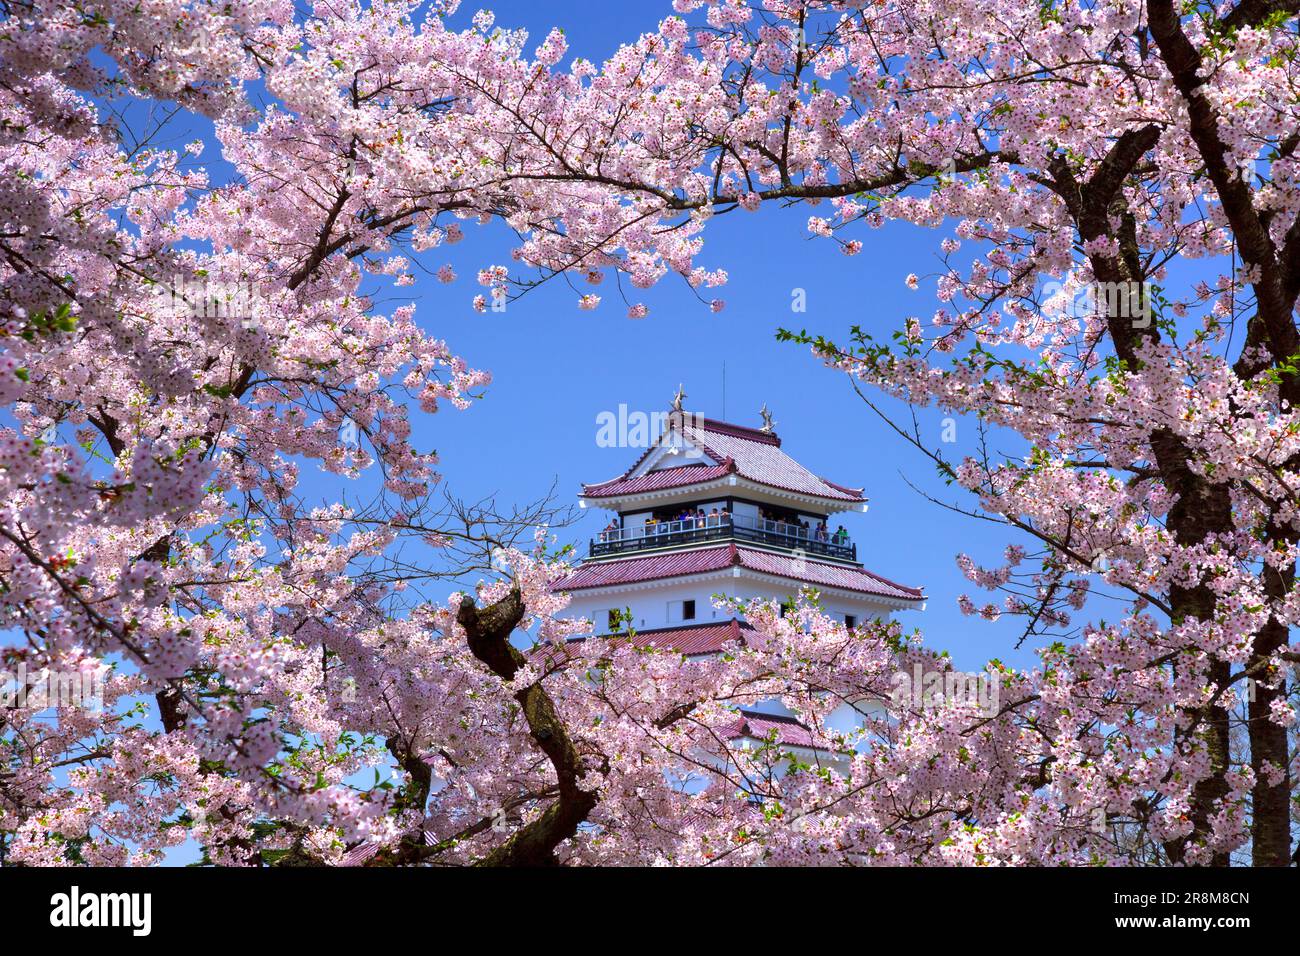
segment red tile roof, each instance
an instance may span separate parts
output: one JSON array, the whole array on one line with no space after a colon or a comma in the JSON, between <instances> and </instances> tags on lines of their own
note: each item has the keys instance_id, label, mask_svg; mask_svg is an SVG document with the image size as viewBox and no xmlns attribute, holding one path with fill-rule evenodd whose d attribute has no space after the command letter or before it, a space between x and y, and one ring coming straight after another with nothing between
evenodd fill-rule
<instances>
[{"instance_id":1,"label":"red tile roof","mask_svg":"<svg viewBox=\"0 0 1300 956\"><path fill-rule=\"evenodd\" d=\"M570 591L626 584L714 572L731 567L743 567L753 571L787 578L798 582L855 591L904 601L919 601L925 598L921 590L896 583L855 566L841 565L727 544L714 547L606 561L587 561L555 586L556 591Z\"/></svg>"},{"instance_id":2,"label":"red tile roof","mask_svg":"<svg viewBox=\"0 0 1300 956\"><path fill-rule=\"evenodd\" d=\"M717 653L733 641L742 640L745 633L754 631L752 626L733 618L727 622L635 632L634 637L636 647L650 646L669 649L687 656L699 656ZM823 744L817 744L809 727L792 717L740 710L736 721L723 726L720 736L729 741L746 737L766 741L772 732L776 732L776 740L779 744L829 749ZM569 660L564 649L575 649L592 640L611 640L621 643L629 639L626 634L602 635L598 638L577 638L569 640L561 647L542 644L529 653L544 655L549 665L554 666Z\"/></svg>"},{"instance_id":3,"label":"red tile roof","mask_svg":"<svg viewBox=\"0 0 1300 956\"><path fill-rule=\"evenodd\" d=\"M752 428L708 419L694 418L686 421L682 429L686 438L699 447L714 460L714 464L680 466L653 471L636 477L631 477L657 443L620 477L605 482L584 486L583 498L607 498L708 482L733 473L751 481L781 490L841 501L864 502L863 489L843 486L818 477L783 451L779 437Z\"/></svg>"},{"instance_id":4,"label":"red tile roof","mask_svg":"<svg viewBox=\"0 0 1300 956\"><path fill-rule=\"evenodd\" d=\"M597 485L584 485L583 497L593 498L618 496L704 483L722 478L734 471L734 463L728 460L718 465L696 464L657 470L635 478L620 477Z\"/></svg>"},{"instance_id":5,"label":"red tile roof","mask_svg":"<svg viewBox=\"0 0 1300 956\"><path fill-rule=\"evenodd\" d=\"M728 643L742 638L742 632L752 631L752 627L733 618L725 622L684 627L637 631L635 636L638 645L668 648L687 656L717 653Z\"/></svg>"},{"instance_id":6,"label":"red tile roof","mask_svg":"<svg viewBox=\"0 0 1300 956\"><path fill-rule=\"evenodd\" d=\"M357 845L344 853L337 865L345 867L356 867L363 866L379 852L379 844L366 842ZM429 846L435 845L437 841L433 833L423 830L423 842Z\"/></svg>"},{"instance_id":7,"label":"red tile roof","mask_svg":"<svg viewBox=\"0 0 1300 956\"><path fill-rule=\"evenodd\" d=\"M374 843L362 843L344 853L337 865L348 867L362 866L368 860L378 853L379 845Z\"/></svg>"},{"instance_id":8,"label":"red tile roof","mask_svg":"<svg viewBox=\"0 0 1300 956\"><path fill-rule=\"evenodd\" d=\"M717 571L732 566L735 562L736 546L728 545L608 561L586 561L555 586L556 591L567 591L645 581Z\"/></svg>"},{"instance_id":9,"label":"red tile roof","mask_svg":"<svg viewBox=\"0 0 1300 956\"><path fill-rule=\"evenodd\" d=\"M733 458L739 474L754 481L791 491L832 498L863 501L862 489L853 489L831 483L817 476L781 450L781 440L774 434L765 434L759 430L703 419L699 428L689 422L685 430L687 438L702 445L710 456L718 460Z\"/></svg>"},{"instance_id":10,"label":"red tile roof","mask_svg":"<svg viewBox=\"0 0 1300 956\"><path fill-rule=\"evenodd\" d=\"M860 567L840 565L748 548L740 548L740 565L754 571L798 579L808 583L857 591L903 600L919 601L925 599L921 589L899 584Z\"/></svg>"},{"instance_id":11,"label":"red tile roof","mask_svg":"<svg viewBox=\"0 0 1300 956\"><path fill-rule=\"evenodd\" d=\"M818 744L809 728L793 717L741 710L735 723L724 729L723 736L731 740L747 737L762 741L773 739L778 743L788 746L798 746L829 750L824 744Z\"/></svg>"},{"instance_id":12,"label":"red tile roof","mask_svg":"<svg viewBox=\"0 0 1300 956\"><path fill-rule=\"evenodd\" d=\"M708 655L720 652L729 642L742 639L742 635L754 629L749 625L734 618L724 622L700 624L681 627L634 631L634 644L639 647L654 647L668 649L686 656ZM564 647L579 647L592 638L581 637L567 640ZM600 635L599 640L628 641L627 634ZM557 649L552 645L541 645L535 650L548 654Z\"/></svg>"}]
</instances>

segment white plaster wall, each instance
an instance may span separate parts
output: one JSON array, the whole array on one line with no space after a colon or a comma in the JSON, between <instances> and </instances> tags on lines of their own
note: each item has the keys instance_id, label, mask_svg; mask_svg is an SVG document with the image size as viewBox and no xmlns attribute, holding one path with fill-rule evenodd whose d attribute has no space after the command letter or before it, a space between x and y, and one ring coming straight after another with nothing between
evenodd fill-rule
<instances>
[{"instance_id":1,"label":"white plaster wall","mask_svg":"<svg viewBox=\"0 0 1300 956\"><path fill-rule=\"evenodd\" d=\"M774 588L747 579L725 577L705 581L681 583L663 582L652 589L627 591L605 594L574 593L565 617L587 617L595 621L596 633L603 633L609 609L631 609L633 627L642 630L656 629L683 623L669 619L669 602L691 599L696 600L696 617L693 624L715 623L729 620L733 615L727 610L719 610L713 606L713 594L719 593L748 600L759 598L773 598L780 600L793 596L794 592L778 593ZM892 611L868 600L853 600L823 595L821 603L824 610L842 620L847 615L854 615L859 625L876 617L890 618Z\"/></svg>"},{"instance_id":2,"label":"white plaster wall","mask_svg":"<svg viewBox=\"0 0 1300 956\"><path fill-rule=\"evenodd\" d=\"M580 592L573 595L571 605L565 613L565 617L587 617L594 620L597 633L603 632L607 613L610 609L631 609L633 626L641 631L669 626L668 613L668 602L692 599L696 600L696 620L685 623L705 624L729 620L732 614L713 608L711 599L712 589L701 583L675 585L667 582L652 590L624 592L604 595L585 595ZM713 589L723 590L730 582L722 578L713 583Z\"/></svg>"}]
</instances>

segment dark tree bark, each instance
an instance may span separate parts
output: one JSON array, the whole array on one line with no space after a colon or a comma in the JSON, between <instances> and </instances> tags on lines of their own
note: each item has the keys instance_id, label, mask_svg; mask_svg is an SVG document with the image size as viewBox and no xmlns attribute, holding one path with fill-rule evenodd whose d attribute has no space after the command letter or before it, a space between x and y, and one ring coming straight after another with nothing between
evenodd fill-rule
<instances>
[{"instance_id":1,"label":"dark tree bark","mask_svg":"<svg viewBox=\"0 0 1300 956\"><path fill-rule=\"evenodd\" d=\"M484 866L550 866L558 863L555 852L559 844L573 836L597 804L596 794L579 786L585 774L580 758L550 697L540 683L535 683L515 694L535 745L545 753L554 768L558 787L558 796L541 816L513 834L478 864ZM526 662L523 654L508 642L523 615L524 605L519 590L515 587L504 599L481 609L467 596L463 599L457 615L458 623L464 628L470 652L504 681L510 681Z\"/></svg>"}]
</instances>

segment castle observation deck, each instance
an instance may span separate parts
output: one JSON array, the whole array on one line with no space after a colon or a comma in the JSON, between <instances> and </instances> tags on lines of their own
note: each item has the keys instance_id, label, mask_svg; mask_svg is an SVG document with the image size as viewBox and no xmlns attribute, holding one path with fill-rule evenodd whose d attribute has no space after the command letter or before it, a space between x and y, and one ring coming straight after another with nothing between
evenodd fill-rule
<instances>
[{"instance_id":1,"label":"castle observation deck","mask_svg":"<svg viewBox=\"0 0 1300 956\"><path fill-rule=\"evenodd\" d=\"M890 610L919 606L925 597L919 589L900 585L865 570L858 559L858 546L841 520L846 513L867 511L863 489L839 484L814 473L785 452L765 406L761 428L710 419L681 409L680 393L658 436L628 470L611 480L582 486L581 506L612 511L609 523L590 540L588 558L558 587L571 592L647 586L648 582L730 572L778 580L786 589L806 585L862 597Z\"/></svg>"}]
</instances>

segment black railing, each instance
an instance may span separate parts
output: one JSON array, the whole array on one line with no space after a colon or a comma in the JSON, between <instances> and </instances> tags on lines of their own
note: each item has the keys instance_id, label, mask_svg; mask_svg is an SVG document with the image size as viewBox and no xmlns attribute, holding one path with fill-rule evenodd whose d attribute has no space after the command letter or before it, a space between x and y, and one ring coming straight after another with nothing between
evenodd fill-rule
<instances>
[{"instance_id":1,"label":"black railing","mask_svg":"<svg viewBox=\"0 0 1300 956\"><path fill-rule=\"evenodd\" d=\"M727 520L710 517L657 522L650 525L604 531L590 541L590 556L595 557L631 553L678 545L721 540L738 540L774 545L793 551L845 560L856 560L856 547L846 535L829 534L822 538L814 531L788 523L736 516Z\"/></svg>"}]
</instances>

